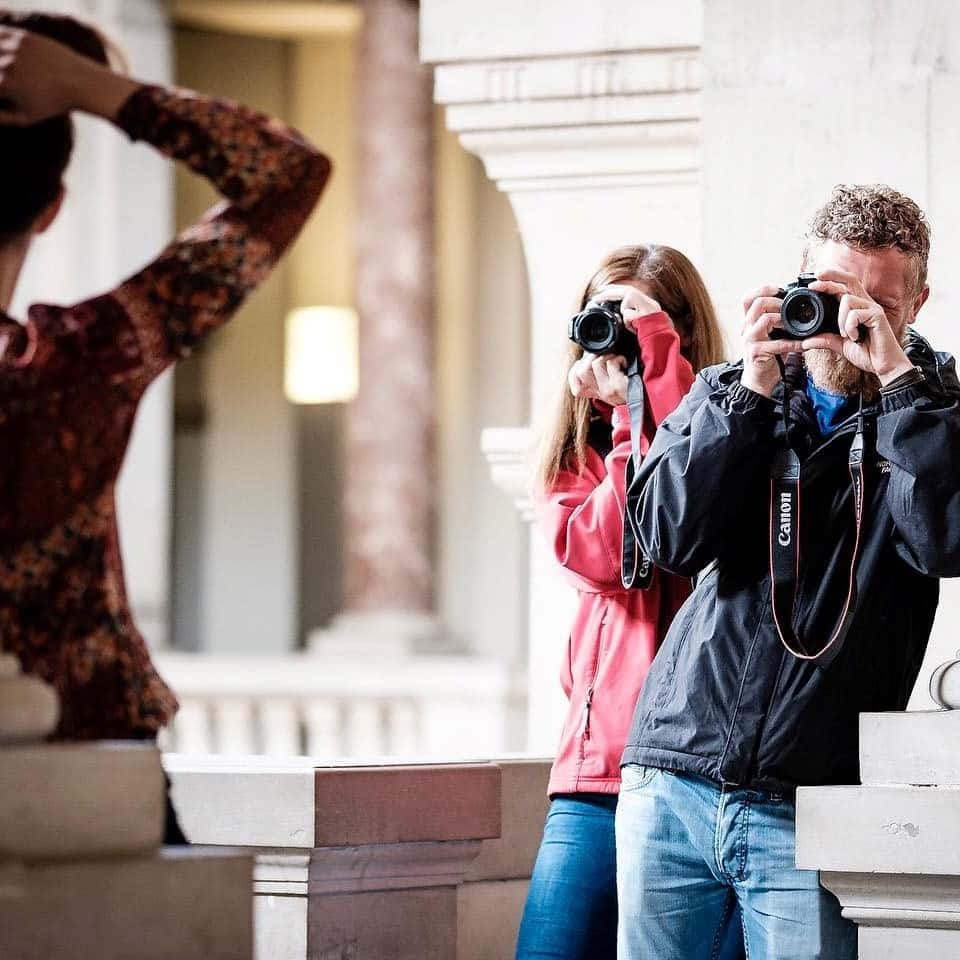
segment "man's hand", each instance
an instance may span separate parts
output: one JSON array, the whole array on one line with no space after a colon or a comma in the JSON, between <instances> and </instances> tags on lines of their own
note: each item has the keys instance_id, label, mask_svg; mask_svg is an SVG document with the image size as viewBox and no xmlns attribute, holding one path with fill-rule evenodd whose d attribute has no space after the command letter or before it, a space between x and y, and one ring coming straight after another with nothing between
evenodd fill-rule
<instances>
[{"instance_id":1,"label":"man's hand","mask_svg":"<svg viewBox=\"0 0 960 960\"><path fill-rule=\"evenodd\" d=\"M740 383L758 393L770 398L781 378L776 356L798 351L799 347L795 341L770 339L770 334L773 329L780 326L780 310L781 300L775 295L780 292L781 287L768 285L748 293L743 299L744 321L742 328L743 358L744 368Z\"/></svg>"},{"instance_id":2,"label":"man's hand","mask_svg":"<svg viewBox=\"0 0 960 960\"><path fill-rule=\"evenodd\" d=\"M618 406L627 403L628 379L624 371L626 364L625 357L599 356L589 353L584 353L583 357L574 363L568 374L568 385L573 396L600 400L612 406Z\"/></svg>"},{"instance_id":3,"label":"man's hand","mask_svg":"<svg viewBox=\"0 0 960 960\"><path fill-rule=\"evenodd\" d=\"M912 365L904 352L897 336L894 332L883 308L870 297L857 277L842 270L828 269L818 273L818 280L810 285L809 289L840 298L838 321L840 334L823 334L804 340L801 345L802 350L827 349L838 354L863 371L875 374L883 386L912 369ZM857 343L861 326L865 332L862 342Z\"/></svg>"}]
</instances>

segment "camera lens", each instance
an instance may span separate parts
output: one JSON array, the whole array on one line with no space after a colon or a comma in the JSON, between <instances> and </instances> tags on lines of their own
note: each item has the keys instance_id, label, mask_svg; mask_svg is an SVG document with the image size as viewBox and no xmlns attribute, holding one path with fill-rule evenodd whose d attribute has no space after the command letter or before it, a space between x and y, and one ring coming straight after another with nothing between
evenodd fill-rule
<instances>
[{"instance_id":1,"label":"camera lens","mask_svg":"<svg viewBox=\"0 0 960 960\"><path fill-rule=\"evenodd\" d=\"M788 336L797 339L803 339L820 332L824 317L822 301L818 294L804 289L797 289L790 292L784 300L781 309L781 319L784 330Z\"/></svg>"},{"instance_id":2,"label":"camera lens","mask_svg":"<svg viewBox=\"0 0 960 960\"><path fill-rule=\"evenodd\" d=\"M612 326L608 318L595 314L585 316L580 328L580 334L583 342L602 346L611 338Z\"/></svg>"}]
</instances>

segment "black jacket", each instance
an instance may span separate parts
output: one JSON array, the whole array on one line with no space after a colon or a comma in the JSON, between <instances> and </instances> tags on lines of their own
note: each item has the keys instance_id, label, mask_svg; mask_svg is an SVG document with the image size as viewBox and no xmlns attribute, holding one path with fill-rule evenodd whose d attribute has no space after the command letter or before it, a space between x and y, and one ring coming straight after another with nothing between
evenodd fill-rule
<instances>
[{"instance_id":1,"label":"black jacket","mask_svg":"<svg viewBox=\"0 0 960 960\"><path fill-rule=\"evenodd\" d=\"M846 599L855 526L848 458L856 416L825 440L820 436L801 382L805 374L798 357L773 400L761 396L740 385L741 364L705 369L677 411L663 423L627 495L627 521L654 562L676 573L700 579L674 622L647 676L622 760L705 776L719 782L790 792L797 785L858 782L858 715L863 711L903 710L917 676L938 604L939 577L960 575L960 388L953 359L911 332L906 353L925 373L925 382L887 389L865 411L867 450L864 522L857 573L857 604L852 624L840 648L818 661L803 661L786 652L775 630L770 603L769 538L770 465L783 438L782 405L786 396L791 408L791 444L802 459L801 571L794 624L799 635L820 647L830 635Z\"/></svg>"}]
</instances>

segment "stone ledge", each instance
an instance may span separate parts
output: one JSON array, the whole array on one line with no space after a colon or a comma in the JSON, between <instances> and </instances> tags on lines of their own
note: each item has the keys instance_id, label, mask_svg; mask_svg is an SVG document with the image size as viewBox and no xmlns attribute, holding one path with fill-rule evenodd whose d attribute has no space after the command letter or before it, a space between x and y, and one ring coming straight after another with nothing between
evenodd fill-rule
<instances>
[{"instance_id":1,"label":"stone ledge","mask_svg":"<svg viewBox=\"0 0 960 960\"><path fill-rule=\"evenodd\" d=\"M434 100L441 105L490 104L517 102L530 104L540 101L573 99L584 100L595 97L685 93L699 90L701 86L700 52L691 50L611 53L508 61L498 60L440 65L435 70Z\"/></svg>"},{"instance_id":2,"label":"stone ledge","mask_svg":"<svg viewBox=\"0 0 960 960\"><path fill-rule=\"evenodd\" d=\"M306 757L281 758L277 757L165 754L164 762L173 782L173 798L184 832L193 842L250 847L279 848L312 848L314 844L314 770L316 761Z\"/></svg>"},{"instance_id":3,"label":"stone ledge","mask_svg":"<svg viewBox=\"0 0 960 960\"><path fill-rule=\"evenodd\" d=\"M500 770L491 764L441 766L437 765L328 768L316 769L315 843L316 847L424 841L472 840L496 837L500 832Z\"/></svg>"},{"instance_id":4,"label":"stone ledge","mask_svg":"<svg viewBox=\"0 0 960 960\"><path fill-rule=\"evenodd\" d=\"M489 176L494 180L576 176L642 175L660 171L700 170L700 129L698 120L672 120L653 123L619 123L580 125L558 128L531 128L470 131L459 135L463 146L483 159Z\"/></svg>"},{"instance_id":5,"label":"stone ledge","mask_svg":"<svg viewBox=\"0 0 960 960\"><path fill-rule=\"evenodd\" d=\"M588 98L575 98L530 102L487 103L449 106L446 110L447 128L454 132L511 129L533 129L633 123L655 123L698 120L703 111L698 93L645 94Z\"/></svg>"},{"instance_id":6,"label":"stone ledge","mask_svg":"<svg viewBox=\"0 0 960 960\"><path fill-rule=\"evenodd\" d=\"M314 895L367 892L387 890L422 889L441 886L456 887L462 882L465 872L480 850L480 840L377 844L354 847L325 848L315 851L310 861L308 893Z\"/></svg>"},{"instance_id":7,"label":"stone ledge","mask_svg":"<svg viewBox=\"0 0 960 960\"><path fill-rule=\"evenodd\" d=\"M844 916L863 926L943 928L960 928L960 877L901 875L879 873L844 873L827 871L821 873L821 883L835 894L844 907Z\"/></svg>"}]
</instances>

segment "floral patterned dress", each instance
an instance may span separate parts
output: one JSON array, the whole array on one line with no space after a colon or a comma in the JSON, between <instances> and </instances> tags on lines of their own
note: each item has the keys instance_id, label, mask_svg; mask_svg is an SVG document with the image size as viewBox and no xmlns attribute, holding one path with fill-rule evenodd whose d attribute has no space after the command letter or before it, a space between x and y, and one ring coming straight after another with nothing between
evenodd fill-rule
<instances>
[{"instance_id":1,"label":"floral patterned dress","mask_svg":"<svg viewBox=\"0 0 960 960\"><path fill-rule=\"evenodd\" d=\"M73 306L33 305L23 325L0 313L0 647L17 655L24 670L52 683L61 698L62 716L56 736L73 739L152 737L176 711L177 701L155 670L128 607L117 533L115 487L140 398L159 374L230 317L251 290L265 278L312 211L329 173L330 162L290 129L238 105L166 88L142 87L125 103L115 122L134 140L143 140L209 178L226 199L175 240L155 261L111 292Z\"/></svg>"}]
</instances>

